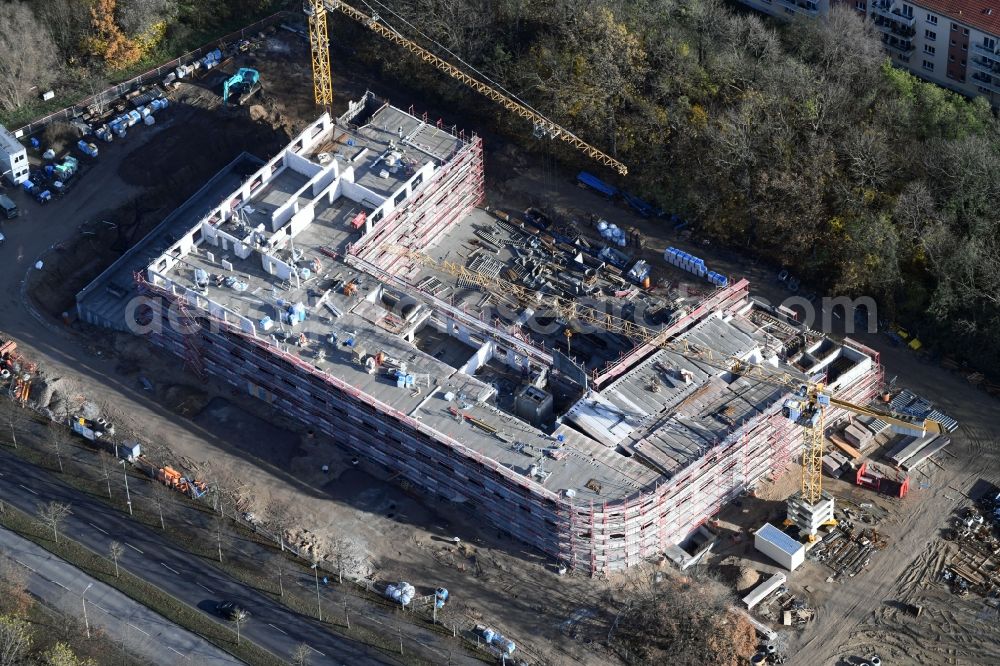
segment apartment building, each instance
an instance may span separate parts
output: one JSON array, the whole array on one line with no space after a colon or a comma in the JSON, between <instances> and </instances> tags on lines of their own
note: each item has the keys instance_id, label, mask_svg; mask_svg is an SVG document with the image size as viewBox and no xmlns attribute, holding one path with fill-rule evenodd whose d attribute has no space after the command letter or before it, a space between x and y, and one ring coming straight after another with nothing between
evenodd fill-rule
<instances>
[{"instance_id":1,"label":"apartment building","mask_svg":"<svg viewBox=\"0 0 1000 666\"><path fill-rule=\"evenodd\" d=\"M745 5L773 17L790 20L797 16L819 17L825 15L833 5L843 4L870 18L894 64L924 79L968 96L985 96L993 106L1000 106L1000 54L996 51L1000 37L1000 0L739 0Z\"/></svg>"},{"instance_id":2,"label":"apartment building","mask_svg":"<svg viewBox=\"0 0 1000 666\"><path fill-rule=\"evenodd\" d=\"M995 0L920 0L916 2L905 2L901 0L868 0L866 11L873 21L894 64L910 71L919 77L969 96L985 95L995 107L1000 103L1000 57L997 52L997 44L1000 39L1000 4Z\"/></svg>"},{"instance_id":3,"label":"apartment building","mask_svg":"<svg viewBox=\"0 0 1000 666\"><path fill-rule=\"evenodd\" d=\"M741 0L742 4L746 5L756 10L776 18L790 20L796 16L817 17L827 13L831 4L836 4L839 0Z\"/></svg>"}]
</instances>

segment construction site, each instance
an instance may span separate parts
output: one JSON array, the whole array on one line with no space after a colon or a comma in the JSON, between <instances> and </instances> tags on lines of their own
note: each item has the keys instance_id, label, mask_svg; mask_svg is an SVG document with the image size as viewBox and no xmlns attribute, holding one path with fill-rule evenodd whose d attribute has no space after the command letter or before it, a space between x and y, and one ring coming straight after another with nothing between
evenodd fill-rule
<instances>
[{"instance_id":1,"label":"construction site","mask_svg":"<svg viewBox=\"0 0 1000 666\"><path fill-rule=\"evenodd\" d=\"M192 500L212 501L214 484L241 488L240 514L264 516L281 492L303 506L299 524L273 524L278 543L318 554L320 537L357 532L370 550L366 584L414 598L414 585L452 590L449 609L480 638L539 663L607 663L620 617L643 580L661 581L670 563L679 582L709 570L738 594L731 601L761 639L755 663L774 663L801 650L805 663L857 663L878 654L899 657L913 647L898 636L938 632L956 603L988 605L999 585L994 532L999 477L948 461L995 455L993 435L968 436L957 428L983 416L963 396L964 382L943 391L922 366L908 368L906 388L886 376L911 363L870 334L819 333L779 300L789 276L730 259L684 229L688 224L586 171L554 181L503 144L397 99L391 84L358 83L334 107L318 56L318 1L303 28L287 25L201 57L200 66L135 94L159 123L110 171L122 134L81 170L108 192L123 190L112 214L92 203L76 249L100 234L134 234L114 261L100 242L81 253L55 248L25 281L37 316L86 342L88 352L171 413L148 428L136 407L119 406L115 379L91 397L69 370L40 372L27 345L0 347L2 378L19 404L35 407L89 441L104 441L142 473ZM564 142L622 175L627 168L546 119L470 83L473 88L534 124L535 136ZM989 642L955 630L946 637L955 664L995 653ZM339 2L336 9L423 58L400 35ZM131 187L160 207L129 225ZM212 144L212 171L200 164L199 146L215 134L224 121L226 141ZM919 663L933 663L933 642L922 639ZM867 620L876 597L897 599ZM148 154L163 155L163 165L142 172ZM59 194L46 211L32 214L58 217ZM902 571L922 542L918 567ZM467 84L441 61L424 60ZM159 188L159 171L179 174Z\"/></svg>"},{"instance_id":2,"label":"construction site","mask_svg":"<svg viewBox=\"0 0 1000 666\"><path fill-rule=\"evenodd\" d=\"M788 391L775 383L729 371L724 364L734 359L770 365L802 380L819 377L837 397L862 404L874 397L881 375L877 354L858 343L834 344L750 298L747 281L734 282L693 300L641 289L648 276L627 278L635 261L620 249L611 257L596 228L553 227L533 213L534 223L477 208L483 198L483 158L480 138L445 129L367 95L335 121L324 114L203 216L174 218L77 296L80 320L146 334L197 373L215 376L336 439L343 446L446 501L455 502L545 553L558 565L597 574L623 569L667 551L684 560L686 540L727 502L781 471L802 446L802 433L782 410ZM546 292L557 298L588 297L594 304L574 317L544 308L541 299ZM602 327L598 307L614 322L643 313L635 329ZM522 304L513 296L534 286L538 298Z\"/></svg>"}]
</instances>

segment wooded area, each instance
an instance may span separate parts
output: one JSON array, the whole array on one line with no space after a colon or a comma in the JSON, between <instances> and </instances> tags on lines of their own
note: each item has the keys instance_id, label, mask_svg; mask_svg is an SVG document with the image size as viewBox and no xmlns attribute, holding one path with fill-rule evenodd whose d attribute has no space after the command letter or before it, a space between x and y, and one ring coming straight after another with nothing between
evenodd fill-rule
<instances>
[{"instance_id":1,"label":"wooded area","mask_svg":"<svg viewBox=\"0 0 1000 666\"><path fill-rule=\"evenodd\" d=\"M416 36L388 7L536 107L630 165L629 189L641 191L667 210L681 214L724 245L784 265L831 295L871 295L878 301L880 319L901 321L939 351L969 360L982 369L1000 373L1000 343L993 333L1000 325L1000 223L991 207L1000 187L994 175L1000 156L1000 125L985 100L970 101L891 67L870 25L852 11L835 7L828 19L780 25L717 0L396 0L374 6L391 25ZM164 59L269 10L299 6L267 0L49 0L43 3L11 2L0 8L0 108L5 116L24 108L34 89L60 82L97 89L98 82ZM472 97L466 89L405 55L362 33L363 27L332 19L334 44L346 36L361 55L412 90L430 91L454 108L488 113L513 136L525 136L521 122Z\"/></svg>"},{"instance_id":2,"label":"wooded area","mask_svg":"<svg viewBox=\"0 0 1000 666\"><path fill-rule=\"evenodd\" d=\"M247 24L288 3L272 0L49 0L42 2L14 0L0 4L0 120L12 126L70 103L203 44L229 31ZM38 95L50 88L57 92L57 99L50 105L38 104Z\"/></svg>"}]
</instances>

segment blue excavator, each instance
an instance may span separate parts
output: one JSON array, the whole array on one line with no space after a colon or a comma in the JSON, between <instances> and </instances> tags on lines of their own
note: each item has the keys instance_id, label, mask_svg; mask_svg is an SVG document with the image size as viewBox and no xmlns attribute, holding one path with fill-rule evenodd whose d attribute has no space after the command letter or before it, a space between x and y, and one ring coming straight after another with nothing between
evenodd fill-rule
<instances>
[{"instance_id":1,"label":"blue excavator","mask_svg":"<svg viewBox=\"0 0 1000 666\"><path fill-rule=\"evenodd\" d=\"M236 73L225 81L223 87L223 104L228 103L231 95L238 98L238 104L242 105L251 97L258 92L261 88L259 81L260 75L256 69L248 68L240 68Z\"/></svg>"}]
</instances>

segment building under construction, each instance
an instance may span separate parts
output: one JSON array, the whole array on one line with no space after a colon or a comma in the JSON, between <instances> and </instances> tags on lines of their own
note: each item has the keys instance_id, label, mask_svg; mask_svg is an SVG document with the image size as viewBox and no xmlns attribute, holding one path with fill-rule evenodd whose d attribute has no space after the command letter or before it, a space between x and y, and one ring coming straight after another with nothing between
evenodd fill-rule
<instances>
[{"instance_id":1,"label":"building under construction","mask_svg":"<svg viewBox=\"0 0 1000 666\"><path fill-rule=\"evenodd\" d=\"M270 160L223 173L77 297L79 318L94 324L138 331L180 358L198 375L217 377L298 419L428 494L472 512L567 565L593 574L621 569L677 547L722 506L770 475L779 474L801 448L802 434L781 412L785 389L735 374L692 355L662 348L664 341L683 341L688 349L778 366L807 378L822 378L838 397L864 404L874 395L881 377L876 353L856 343L838 345L800 326L780 312L752 301L746 280L686 297L664 285L669 273L646 289L627 278L639 248L602 249L600 235L588 224L559 223L533 213L534 225L484 210L482 140L383 103L369 94L335 121L324 114ZM543 308L555 296L587 301L588 307L640 322L656 336L638 341L626 331L573 321ZM523 293L546 295L526 304Z\"/></svg>"}]
</instances>

